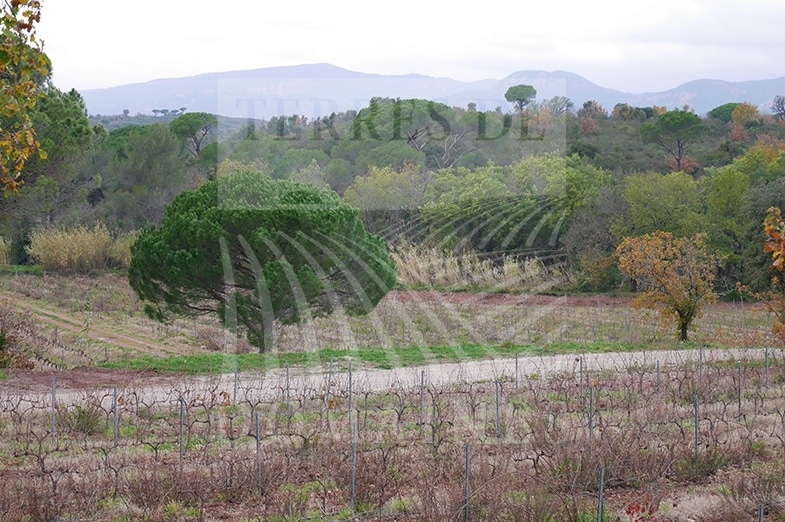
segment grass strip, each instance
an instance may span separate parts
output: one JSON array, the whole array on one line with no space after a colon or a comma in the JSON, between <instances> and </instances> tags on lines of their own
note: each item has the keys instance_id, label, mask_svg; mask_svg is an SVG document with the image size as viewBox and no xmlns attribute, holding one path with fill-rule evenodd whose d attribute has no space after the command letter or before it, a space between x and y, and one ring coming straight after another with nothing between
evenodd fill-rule
<instances>
[{"instance_id":1,"label":"grass strip","mask_svg":"<svg viewBox=\"0 0 785 522\"><path fill-rule=\"evenodd\" d=\"M332 360L336 369L347 368L350 360L367 368L389 369L395 367L408 367L439 363L458 362L519 356L545 356L562 354L624 352L639 350L643 347L616 343L559 343L543 345L526 345L522 346L506 343L502 345L480 345L472 344L452 346L381 348L373 347L352 350L324 349L311 353L289 353L229 355L221 353L162 357L146 356L101 364L104 368L159 371L166 373L180 373L192 375L229 373L236 371L253 371L290 367L324 366Z\"/></svg>"}]
</instances>

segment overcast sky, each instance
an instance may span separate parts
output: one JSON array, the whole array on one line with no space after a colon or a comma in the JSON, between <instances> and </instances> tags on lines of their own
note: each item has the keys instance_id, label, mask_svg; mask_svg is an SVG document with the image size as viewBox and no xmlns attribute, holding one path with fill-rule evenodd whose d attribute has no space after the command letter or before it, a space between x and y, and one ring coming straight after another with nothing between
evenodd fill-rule
<instances>
[{"instance_id":1,"label":"overcast sky","mask_svg":"<svg viewBox=\"0 0 785 522\"><path fill-rule=\"evenodd\" d=\"M211 72L324 62L365 73L394 74L418 73L433 76L447 76L459 80L500 79L516 71L532 69L572 71L602 86L636 93L669 89L692 79L713 78L735 81L785 77L785 2L781 0L678 0L596 1L563 0L504 2L495 0L465 4L417 0L385 2L303 0L218 2L202 0L44 0L39 35L53 64L55 85L61 89L89 89Z\"/></svg>"}]
</instances>

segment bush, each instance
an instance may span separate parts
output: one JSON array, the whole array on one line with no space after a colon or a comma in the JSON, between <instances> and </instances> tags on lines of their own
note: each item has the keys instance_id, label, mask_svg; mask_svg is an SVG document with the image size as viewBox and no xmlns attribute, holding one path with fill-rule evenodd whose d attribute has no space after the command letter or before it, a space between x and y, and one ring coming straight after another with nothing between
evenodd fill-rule
<instances>
[{"instance_id":1,"label":"bush","mask_svg":"<svg viewBox=\"0 0 785 522\"><path fill-rule=\"evenodd\" d=\"M31 232L31 245L25 249L33 261L42 265L47 270L62 272L70 272L83 273L107 268L109 259L109 251L112 244L112 239L110 233L104 225L98 224L91 229L81 226L71 229L56 228L52 229L41 229Z\"/></svg>"},{"instance_id":2,"label":"bush","mask_svg":"<svg viewBox=\"0 0 785 522\"><path fill-rule=\"evenodd\" d=\"M127 268L131 258L131 247L138 236L137 232L124 233L114 239L104 224L98 224L91 228L81 226L69 229L61 228L39 229L32 232L30 245L26 248L26 252L33 261L43 266L45 270L60 272L83 273L110 268ZM0 251L4 243L0 242Z\"/></svg>"},{"instance_id":3,"label":"bush","mask_svg":"<svg viewBox=\"0 0 785 522\"><path fill-rule=\"evenodd\" d=\"M57 424L62 430L74 433L82 433L86 435L92 435L101 432L105 427L106 423L106 419L100 408L100 404L92 403L86 406L76 405L70 408L62 407L57 407L56 414Z\"/></svg>"}]
</instances>

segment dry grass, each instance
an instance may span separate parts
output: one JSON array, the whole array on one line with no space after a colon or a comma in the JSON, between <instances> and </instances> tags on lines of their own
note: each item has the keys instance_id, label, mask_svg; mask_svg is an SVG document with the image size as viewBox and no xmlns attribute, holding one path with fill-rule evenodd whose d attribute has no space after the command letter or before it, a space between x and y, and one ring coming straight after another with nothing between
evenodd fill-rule
<instances>
[{"instance_id":1,"label":"dry grass","mask_svg":"<svg viewBox=\"0 0 785 522\"><path fill-rule=\"evenodd\" d=\"M545 345L553 343L611 343L655 349L678 347L675 325L664 325L657 314L643 310L635 310L626 299L588 298L577 305L567 298L540 299L524 296L499 296L484 294L448 294L432 292L419 292L414 295L404 292L391 292L370 315L363 317L332 317L318 318L299 326L284 326L279 329L279 342L283 351L313 351L324 348L354 348L368 346L437 346L467 344L482 344ZM721 303L707 308L706 314L698 320L690 334L691 341L709 346L749 347L780 346L771 331L771 318L763 309L731 303Z\"/></svg>"},{"instance_id":2,"label":"dry grass","mask_svg":"<svg viewBox=\"0 0 785 522\"><path fill-rule=\"evenodd\" d=\"M194 321L179 320L169 326L150 321L143 313L143 306L129 286L125 277L117 274L103 273L95 276L47 274L43 275L17 274L6 274L0 277L0 296L17 310L25 312L36 329L36 341L25 344L25 353L39 360L35 364L42 369L80 367L152 353L158 356L198 353L200 348L194 337Z\"/></svg>"},{"instance_id":3,"label":"dry grass","mask_svg":"<svg viewBox=\"0 0 785 522\"><path fill-rule=\"evenodd\" d=\"M16 310L6 303L0 303L0 369L28 369L34 367L34 363L25 353L24 347L34 330L29 318Z\"/></svg>"},{"instance_id":4,"label":"dry grass","mask_svg":"<svg viewBox=\"0 0 785 522\"><path fill-rule=\"evenodd\" d=\"M519 292L546 291L564 282L564 278L558 267L545 267L541 261L536 258L521 260L510 257L504 257L499 260L483 258L476 252L456 252L435 247L419 246L403 242L392 248L391 255L397 266L399 283L407 288L453 291L469 289L473 290Z\"/></svg>"},{"instance_id":5,"label":"dry grass","mask_svg":"<svg viewBox=\"0 0 785 522\"><path fill-rule=\"evenodd\" d=\"M143 307L123 275L105 272L93 276L83 275L63 275L47 273L43 275L21 274L7 274L0 277L0 290L7 294L17 295L28 301L37 302L43 305L56 308L65 313L77 314L81 312L90 311L98 315L136 316L142 313Z\"/></svg>"},{"instance_id":6,"label":"dry grass","mask_svg":"<svg viewBox=\"0 0 785 522\"><path fill-rule=\"evenodd\" d=\"M83 274L115 267L126 268L130 262L130 249L137 236L137 233L125 233L114 239L104 224L98 224L91 228L82 226L66 229L62 228L40 229L31 232L31 243L27 248L28 255L46 270L58 272Z\"/></svg>"},{"instance_id":7,"label":"dry grass","mask_svg":"<svg viewBox=\"0 0 785 522\"><path fill-rule=\"evenodd\" d=\"M3 237L0 237L0 266L4 266L8 265L8 261L11 247L11 241Z\"/></svg>"},{"instance_id":8,"label":"dry grass","mask_svg":"<svg viewBox=\"0 0 785 522\"><path fill-rule=\"evenodd\" d=\"M128 268L131 260L131 248L139 235L139 231L135 231L131 232L126 232L115 237L109 248L108 256L113 265L119 268Z\"/></svg>"},{"instance_id":9,"label":"dry grass","mask_svg":"<svg viewBox=\"0 0 785 522\"><path fill-rule=\"evenodd\" d=\"M26 249L28 254L35 262L40 264L47 270L63 272L86 273L107 268L109 259L109 249L112 243L112 237L104 225L97 225L91 229L83 226L69 229L60 228L35 230L31 234L31 243Z\"/></svg>"}]
</instances>

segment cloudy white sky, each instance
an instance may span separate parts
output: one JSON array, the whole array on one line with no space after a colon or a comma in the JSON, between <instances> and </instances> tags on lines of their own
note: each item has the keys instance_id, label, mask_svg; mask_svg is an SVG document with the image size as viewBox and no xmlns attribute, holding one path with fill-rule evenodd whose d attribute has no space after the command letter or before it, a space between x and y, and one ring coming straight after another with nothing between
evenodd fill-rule
<instances>
[{"instance_id":1,"label":"cloudy white sky","mask_svg":"<svg viewBox=\"0 0 785 522\"><path fill-rule=\"evenodd\" d=\"M489 78L500 79L515 71L531 69L571 71L603 86L636 93L668 89L696 78L715 78L733 81L785 77L785 3L781 0L625 0L562 0L506 2L495 0L465 4L417 0L385 2L303 0L218 2L202 0L44 0L39 34L52 61L55 84L62 89L89 89L211 72L324 62L360 72L387 74L418 73L467 81Z\"/></svg>"}]
</instances>

